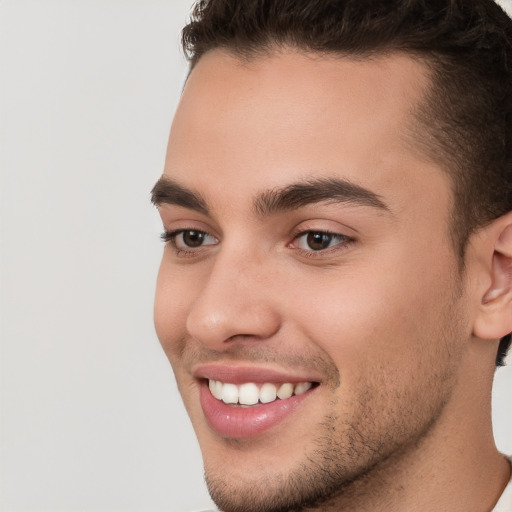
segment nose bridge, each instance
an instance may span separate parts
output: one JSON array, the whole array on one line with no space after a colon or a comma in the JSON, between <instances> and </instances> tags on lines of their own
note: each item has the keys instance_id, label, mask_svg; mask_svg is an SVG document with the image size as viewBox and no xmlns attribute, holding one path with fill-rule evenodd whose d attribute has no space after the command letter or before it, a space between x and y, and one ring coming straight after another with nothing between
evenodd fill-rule
<instances>
[{"instance_id":1,"label":"nose bridge","mask_svg":"<svg viewBox=\"0 0 512 512\"><path fill-rule=\"evenodd\" d=\"M265 272L265 264L262 258L241 248L229 250L227 247L216 256L204 285L192 305L187 318L187 329L191 336L204 344L220 349L226 341L237 336L251 337L261 339L269 337L279 329L279 315L272 303L272 295L270 281Z\"/></svg>"}]
</instances>

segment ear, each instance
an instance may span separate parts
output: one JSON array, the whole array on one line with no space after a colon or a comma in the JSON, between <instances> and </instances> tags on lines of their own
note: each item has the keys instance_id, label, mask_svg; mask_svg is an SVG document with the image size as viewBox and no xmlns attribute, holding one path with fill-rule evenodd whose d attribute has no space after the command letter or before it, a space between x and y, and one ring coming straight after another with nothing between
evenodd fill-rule
<instances>
[{"instance_id":1,"label":"ear","mask_svg":"<svg viewBox=\"0 0 512 512\"><path fill-rule=\"evenodd\" d=\"M482 244L484 257L487 261L484 269L487 274L485 282L490 283L481 297L481 302L478 309L478 313L475 319L473 334L481 339L496 340L512 332L512 212L493 221L488 227L484 227L478 242Z\"/></svg>"}]
</instances>

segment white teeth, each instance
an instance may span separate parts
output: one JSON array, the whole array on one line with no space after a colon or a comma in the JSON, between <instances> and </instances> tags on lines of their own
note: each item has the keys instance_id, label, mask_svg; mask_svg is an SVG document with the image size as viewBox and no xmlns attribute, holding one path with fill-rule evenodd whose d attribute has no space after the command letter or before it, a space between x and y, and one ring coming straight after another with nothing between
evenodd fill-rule
<instances>
[{"instance_id":1,"label":"white teeth","mask_svg":"<svg viewBox=\"0 0 512 512\"><path fill-rule=\"evenodd\" d=\"M311 383L309 382L303 382L305 383L300 383L296 385L294 392L295 392L295 395L299 395L305 392L311 388Z\"/></svg>"},{"instance_id":2,"label":"white teeth","mask_svg":"<svg viewBox=\"0 0 512 512\"><path fill-rule=\"evenodd\" d=\"M214 389L212 393L218 400L222 400L222 396L223 384L221 381L213 381L214 383Z\"/></svg>"},{"instance_id":3,"label":"white teeth","mask_svg":"<svg viewBox=\"0 0 512 512\"><path fill-rule=\"evenodd\" d=\"M261 403L268 403L272 402L276 400L277 393L276 386L270 383L265 383L261 388L259 391L259 399Z\"/></svg>"},{"instance_id":4,"label":"white teeth","mask_svg":"<svg viewBox=\"0 0 512 512\"><path fill-rule=\"evenodd\" d=\"M282 384L277 392L277 396L281 399L285 399L290 398L293 394L294 388L292 384L290 383L285 383L283 384Z\"/></svg>"},{"instance_id":5,"label":"white teeth","mask_svg":"<svg viewBox=\"0 0 512 512\"><path fill-rule=\"evenodd\" d=\"M222 390L223 386L222 383L223 382L210 380L209 383L209 388L213 396L219 400L223 399L222 398Z\"/></svg>"},{"instance_id":6,"label":"white teeth","mask_svg":"<svg viewBox=\"0 0 512 512\"><path fill-rule=\"evenodd\" d=\"M235 384L227 383L223 384L222 393L222 401L227 404L237 404L239 396L238 388Z\"/></svg>"},{"instance_id":7,"label":"white teeth","mask_svg":"<svg viewBox=\"0 0 512 512\"><path fill-rule=\"evenodd\" d=\"M264 404L273 402L278 398L282 400L287 399L294 395L299 395L309 390L312 386L312 382L303 382L295 384L289 383L283 383L277 388L273 383L265 383L259 387L254 383L245 383L238 386L231 383L224 383L220 381L209 380L209 388L211 393L216 399L221 400L227 404L255 405L259 402Z\"/></svg>"},{"instance_id":8,"label":"white teeth","mask_svg":"<svg viewBox=\"0 0 512 512\"><path fill-rule=\"evenodd\" d=\"M239 396L238 400L240 404L245 405L253 405L258 403L259 397L259 390L255 383L246 383L241 385L239 389Z\"/></svg>"}]
</instances>

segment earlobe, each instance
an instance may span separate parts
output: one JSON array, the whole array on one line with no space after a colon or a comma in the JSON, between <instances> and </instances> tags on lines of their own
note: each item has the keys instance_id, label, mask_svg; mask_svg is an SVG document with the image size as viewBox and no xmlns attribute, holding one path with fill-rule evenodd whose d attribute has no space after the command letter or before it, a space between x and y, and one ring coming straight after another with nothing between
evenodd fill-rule
<instances>
[{"instance_id":1,"label":"earlobe","mask_svg":"<svg viewBox=\"0 0 512 512\"><path fill-rule=\"evenodd\" d=\"M512 215L508 214L499 218L486 228L488 239L493 243L488 246L492 248L492 255L489 251L489 256L492 260L488 270L491 284L482 296L478 314L474 326L474 335L482 339L489 339L496 340L512 332Z\"/></svg>"}]
</instances>

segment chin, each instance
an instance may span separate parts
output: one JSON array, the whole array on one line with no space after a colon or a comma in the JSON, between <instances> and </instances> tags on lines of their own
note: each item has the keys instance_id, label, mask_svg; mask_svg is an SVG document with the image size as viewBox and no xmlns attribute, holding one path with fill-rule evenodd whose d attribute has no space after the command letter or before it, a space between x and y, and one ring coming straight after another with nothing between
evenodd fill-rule
<instances>
[{"instance_id":1,"label":"chin","mask_svg":"<svg viewBox=\"0 0 512 512\"><path fill-rule=\"evenodd\" d=\"M259 456L255 453L246 454L242 448L238 446L240 453L236 459L205 456L205 479L212 499L222 512L288 512L305 510L323 505L327 506L329 502L336 501L345 493L349 492L352 485L366 470L355 472L337 461L333 468L332 451L323 452L319 451L309 454L302 450L298 453L289 453L286 458ZM232 446L232 451L236 450L236 441Z\"/></svg>"}]
</instances>

